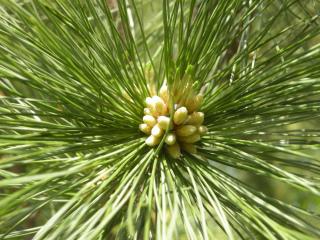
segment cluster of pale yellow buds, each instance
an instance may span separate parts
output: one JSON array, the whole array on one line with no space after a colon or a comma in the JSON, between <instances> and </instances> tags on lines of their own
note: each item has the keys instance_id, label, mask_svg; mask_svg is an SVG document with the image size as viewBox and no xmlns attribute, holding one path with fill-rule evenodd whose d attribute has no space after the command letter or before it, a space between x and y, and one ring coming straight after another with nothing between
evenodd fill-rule
<instances>
[{"instance_id":1,"label":"cluster of pale yellow buds","mask_svg":"<svg viewBox=\"0 0 320 240\"><path fill-rule=\"evenodd\" d=\"M197 111L202 103L203 95L201 94L196 95L192 94L184 98L180 98L179 102L175 103L172 112L169 102L169 93L166 83L160 89L159 96L155 95L151 97L146 97L146 104L147 106L144 111L143 123L139 125L139 129L146 134L149 135L144 142L151 147L157 146L165 136L164 141L166 145L166 149L169 155L174 158L179 158L181 155L181 150L183 150L194 155L197 151L196 147L194 144L200 140L201 136L207 133L207 127L203 126L204 117L204 113ZM173 114L170 119L170 112L174 113Z\"/></svg>"}]
</instances>

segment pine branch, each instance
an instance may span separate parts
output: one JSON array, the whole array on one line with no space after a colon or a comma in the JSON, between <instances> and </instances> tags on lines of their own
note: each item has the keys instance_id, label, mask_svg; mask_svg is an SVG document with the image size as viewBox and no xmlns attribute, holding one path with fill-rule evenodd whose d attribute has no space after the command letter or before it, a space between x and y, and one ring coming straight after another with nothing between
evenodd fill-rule
<instances>
[{"instance_id":1,"label":"pine branch","mask_svg":"<svg viewBox=\"0 0 320 240\"><path fill-rule=\"evenodd\" d=\"M195 1L180 1L102 0L86 1L0 0L0 239L84 239L318 239L320 235L319 205L320 201L319 127L320 109L320 51L319 4L315 1L279 0L273 1ZM203 112L206 134L192 146L192 151L183 150L175 158L171 151L166 137L180 130L174 115L183 104L196 104L196 93L204 99L198 112ZM167 87L166 116L169 124L154 147L148 146L147 136L138 129L145 114L146 98L162 94L163 86Z\"/></svg>"}]
</instances>

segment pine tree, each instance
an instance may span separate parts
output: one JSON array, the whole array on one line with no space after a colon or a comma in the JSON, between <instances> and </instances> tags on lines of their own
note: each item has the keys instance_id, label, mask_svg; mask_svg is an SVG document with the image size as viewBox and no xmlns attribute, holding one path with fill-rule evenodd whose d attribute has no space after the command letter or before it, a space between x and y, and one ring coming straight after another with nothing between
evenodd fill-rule
<instances>
[{"instance_id":1,"label":"pine tree","mask_svg":"<svg viewBox=\"0 0 320 240\"><path fill-rule=\"evenodd\" d=\"M320 38L319 1L277 0L272 1L252 0L170 0L154 1L132 0L0 0L0 239L71 240L114 239L320 239L320 165L319 161L320 131Z\"/></svg>"}]
</instances>

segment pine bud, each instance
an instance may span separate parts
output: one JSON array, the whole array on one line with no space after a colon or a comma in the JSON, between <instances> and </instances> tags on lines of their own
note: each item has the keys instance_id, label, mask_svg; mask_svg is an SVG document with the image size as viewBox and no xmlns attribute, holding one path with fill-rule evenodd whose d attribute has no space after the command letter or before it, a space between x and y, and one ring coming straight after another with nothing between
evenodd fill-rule
<instances>
[{"instance_id":1,"label":"pine bud","mask_svg":"<svg viewBox=\"0 0 320 240\"><path fill-rule=\"evenodd\" d=\"M184 137L180 137L179 140L186 143L194 143L200 140L200 135L197 133L194 134L190 136Z\"/></svg>"},{"instance_id":2,"label":"pine bud","mask_svg":"<svg viewBox=\"0 0 320 240\"><path fill-rule=\"evenodd\" d=\"M187 124L196 125L201 125L203 123L204 119L204 113L202 112L194 112L190 115L189 115L185 123Z\"/></svg>"},{"instance_id":3,"label":"pine bud","mask_svg":"<svg viewBox=\"0 0 320 240\"><path fill-rule=\"evenodd\" d=\"M208 132L208 128L205 126L202 125L198 127L198 131L200 135L203 135L207 133Z\"/></svg>"},{"instance_id":4,"label":"pine bud","mask_svg":"<svg viewBox=\"0 0 320 240\"><path fill-rule=\"evenodd\" d=\"M191 113L197 110L201 105L203 100L203 95L201 94L199 94L195 96L193 101L189 101L189 105L186 107L188 107L188 111Z\"/></svg>"},{"instance_id":5,"label":"pine bud","mask_svg":"<svg viewBox=\"0 0 320 240\"><path fill-rule=\"evenodd\" d=\"M175 134L171 133L170 133L166 136L165 140L166 144L171 145L175 144L176 142L176 138Z\"/></svg>"},{"instance_id":6,"label":"pine bud","mask_svg":"<svg viewBox=\"0 0 320 240\"><path fill-rule=\"evenodd\" d=\"M156 137L152 135L150 135L145 141L146 144L151 147L155 146L159 144L161 139Z\"/></svg>"},{"instance_id":7,"label":"pine bud","mask_svg":"<svg viewBox=\"0 0 320 240\"><path fill-rule=\"evenodd\" d=\"M167 130L169 128L170 124L170 118L165 116L159 116L157 120L158 122L158 124L160 127L161 128L164 130Z\"/></svg>"},{"instance_id":8,"label":"pine bud","mask_svg":"<svg viewBox=\"0 0 320 240\"><path fill-rule=\"evenodd\" d=\"M144 123L145 124L141 124L140 123L139 128L142 132L146 134L150 134L151 132L151 128L148 124Z\"/></svg>"},{"instance_id":9,"label":"pine bud","mask_svg":"<svg viewBox=\"0 0 320 240\"><path fill-rule=\"evenodd\" d=\"M166 144L167 153L174 158L179 158L181 155L181 151L180 147L186 152L193 154L197 152L196 146L193 144L200 140L200 136L208 132L208 128L202 125L204 118L204 113L200 112L195 112L194 109L197 109L202 101L203 95L201 94L195 95L191 88L187 91L186 95L178 97L183 93L178 93L174 94L174 102L176 103L169 106L166 104L169 97L168 88L165 82L159 91L159 96L148 97L146 100L147 108L144 108L144 114L143 121L144 123L139 125L139 129L146 134L152 134L144 141L148 146L153 147L160 143L166 131L170 130L171 132L166 135L164 140ZM173 110L173 122L168 115L172 113ZM170 106L175 108L168 112ZM181 97L181 101L176 100ZM192 112L189 116L188 112Z\"/></svg>"},{"instance_id":10,"label":"pine bud","mask_svg":"<svg viewBox=\"0 0 320 240\"><path fill-rule=\"evenodd\" d=\"M195 145L191 143L183 143L182 141L181 146L181 148L185 151L191 154L195 154L197 153L197 149Z\"/></svg>"},{"instance_id":11,"label":"pine bud","mask_svg":"<svg viewBox=\"0 0 320 240\"><path fill-rule=\"evenodd\" d=\"M175 159L179 158L181 154L180 148L179 144L175 143L174 145L168 146L167 147L167 151L170 156Z\"/></svg>"},{"instance_id":12,"label":"pine bud","mask_svg":"<svg viewBox=\"0 0 320 240\"><path fill-rule=\"evenodd\" d=\"M157 122L155 118L153 116L149 115L145 115L143 118L143 122L147 124L151 127L153 127L156 123Z\"/></svg>"},{"instance_id":13,"label":"pine bud","mask_svg":"<svg viewBox=\"0 0 320 240\"><path fill-rule=\"evenodd\" d=\"M158 116L159 115L165 115L167 112L167 107L162 98L158 97L159 96L155 96L153 97L152 98L152 99L154 103L154 108Z\"/></svg>"},{"instance_id":14,"label":"pine bud","mask_svg":"<svg viewBox=\"0 0 320 240\"><path fill-rule=\"evenodd\" d=\"M144 115L152 115L152 113L150 109L148 108L144 108Z\"/></svg>"},{"instance_id":15,"label":"pine bud","mask_svg":"<svg viewBox=\"0 0 320 240\"><path fill-rule=\"evenodd\" d=\"M169 99L168 87L167 87L166 83L163 83L163 84L160 89L159 92L160 97L166 102L168 103Z\"/></svg>"},{"instance_id":16,"label":"pine bud","mask_svg":"<svg viewBox=\"0 0 320 240\"><path fill-rule=\"evenodd\" d=\"M194 104L195 98L195 94L192 92L190 92L190 93L186 98L184 102L185 102L185 105L188 110L189 113L193 112L189 110L191 109L191 108Z\"/></svg>"},{"instance_id":17,"label":"pine bud","mask_svg":"<svg viewBox=\"0 0 320 240\"><path fill-rule=\"evenodd\" d=\"M151 113L151 115L156 116L158 116L159 115L156 109L155 99L153 96L152 98L148 97L146 99L146 104Z\"/></svg>"},{"instance_id":18,"label":"pine bud","mask_svg":"<svg viewBox=\"0 0 320 240\"><path fill-rule=\"evenodd\" d=\"M184 125L180 127L176 130L177 135L180 136L189 136L195 133L196 133L197 129L197 127L192 125Z\"/></svg>"},{"instance_id":19,"label":"pine bud","mask_svg":"<svg viewBox=\"0 0 320 240\"><path fill-rule=\"evenodd\" d=\"M188 116L188 109L187 111L186 107L181 107L179 108L178 108L174 114L174 115L173 119L175 124L178 125L182 124L186 119Z\"/></svg>"},{"instance_id":20,"label":"pine bud","mask_svg":"<svg viewBox=\"0 0 320 240\"><path fill-rule=\"evenodd\" d=\"M151 96L157 95L156 94L156 89L154 83L149 83L151 84L147 84L147 88L149 89Z\"/></svg>"},{"instance_id":21,"label":"pine bud","mask_svg":"<svg viewBox=\"0 0 320 240\"><path fill-rule=\"evenodd\" d=\"M155 124L157 125L154 125L151 131L151 134L154 136L159 138L163 135L164 131L164 130L160 128L159 124Z\"/></svg>"},{"instance_id":22,"label":"pine bud","mask_svg":"<svg viewBox=\"0 0 320 240\"><path fill-rule=\"evenodd\" d=\"M145 101L148 108L152 108L153 106L153 101L151 97L147 97Z\"/></svg>"}]
</instances>

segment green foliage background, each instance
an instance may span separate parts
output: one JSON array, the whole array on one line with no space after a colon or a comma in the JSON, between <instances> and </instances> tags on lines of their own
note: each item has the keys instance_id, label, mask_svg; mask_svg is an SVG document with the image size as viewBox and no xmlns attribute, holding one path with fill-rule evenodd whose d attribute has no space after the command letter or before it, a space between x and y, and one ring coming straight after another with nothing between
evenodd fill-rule
<instances>
[{"instance_id":1,"label":"green foliage background","mask_svg":"<svg viewBox=\"0 0 320 240\"><path fill-rule=\"evenodd\" d=\"M320 130L320 52L319 1L277 0L273 1L231 0L226 1L166 0L161 1L123 0L73 0L0 0L0 239L212 239L320 239L320 175L319 152ZM152 80L159 87L166 78L170 89L176 80L185 78L190 73L196 91L207 85L202 109L209 132L198 145L199 154L191 155L185 153L181 159L175 160L167 156L161 148L148 148L144 142L145 136L139 132L138 126L142 118L145 98L150 95L146 84ZM152 79L145 75L146 68L153 72Z\"/></svg>"}]
</instances>

